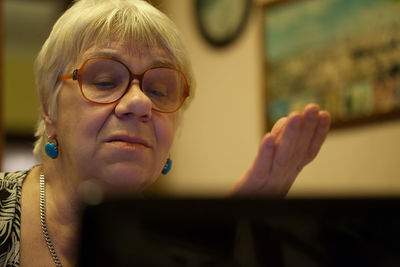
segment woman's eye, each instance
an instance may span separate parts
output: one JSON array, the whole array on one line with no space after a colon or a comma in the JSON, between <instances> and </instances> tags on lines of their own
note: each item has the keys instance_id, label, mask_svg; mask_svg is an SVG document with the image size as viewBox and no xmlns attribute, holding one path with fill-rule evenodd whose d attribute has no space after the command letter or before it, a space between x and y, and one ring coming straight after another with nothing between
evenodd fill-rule
<instances>
[{"instance_id":1,"label":"woman's eye","mask_svg":"<svg viewBox=\"0 0 400 267\"><path fill-rule=\"evenodd\" d=\"M164 84L159 83L155 83L148 86L146 86L145 90L146 94L150 97L164 97L168 96L168 89L166 85Z\"/></svg>"},{"instance_id":2,"label":"woman's eye","mask_svg":"<svg viewBox=\"0 0 400 267\"><path fill-rule=\"evenodd\" d=\"M96 87L97 88L103 90L107 90L112 89L116 87L116 84L114 82L110 81L103 81L99 82L95 82L94 84Z\"/></svg>"},{"instance_id":3,"label":"woman's eye","mask_svg":"<svg viewBox=\"0 0 400 267\"><path fill-rule=\"evenodd\" d=\"M156 90L149 90L146 92L152 96L157 97L166 97L167 95L164 91L158 90L154 89Z\"/></svg>"}]
</instances>

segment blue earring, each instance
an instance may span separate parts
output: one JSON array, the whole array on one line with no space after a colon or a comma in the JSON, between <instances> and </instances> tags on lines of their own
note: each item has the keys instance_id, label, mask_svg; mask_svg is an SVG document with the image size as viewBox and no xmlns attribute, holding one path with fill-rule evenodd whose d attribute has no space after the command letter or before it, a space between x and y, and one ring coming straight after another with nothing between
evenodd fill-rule
<instances>
[{"instance_id":1,"label":"blue earring","mask_svg":"<svg viewBox=\"0 0 400 267\"><path fill-rule=\"evenodd\" d=\"M45 147L45 151L48 156L53 159L57 158L58 154L58 144L56 139L55 138L51 138L54 140L49 140L46 145Z\"/></svg>"},{"instance_id":2,"label":"blue earring","mask_svg":"<svg viewBox=\"0 0 400 267\"><path fill-rule=\"evenodd\" d=\"M164 175L165 175L171 170L172 166L172 160L169 158L168 158L163 168L162 173Z\"/></svg>"}]
</instances>

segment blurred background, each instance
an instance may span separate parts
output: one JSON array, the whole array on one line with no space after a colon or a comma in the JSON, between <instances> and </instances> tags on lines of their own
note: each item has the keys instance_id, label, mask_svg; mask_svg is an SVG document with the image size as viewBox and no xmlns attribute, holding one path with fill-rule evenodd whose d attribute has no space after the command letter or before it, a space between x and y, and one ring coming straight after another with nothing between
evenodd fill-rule
<instances>
[{"instance_id":1,"label":"blurred background","mask_svg":"<svg viewBox=\"0 0 400 267\"><path fill-rule=\"evenodd\" d=\"M257 152L259 142L268 129L270 116L268 106L272 96L267 85L272 79L273 70L266 55L267 38L265 32L268 26L280 27L279 20L267 22L281 7L293 5L291 13L296 14L296 4L312 0L288 1L232 1L158 0L151 2L170 17L183 33L192 62L197 84L193 100L186 111L172 150L173 168L167 176L161 176L158 181L150 190L176 195L224 195L234 183L250 166ZM363 119L343 121L333 127L318 157L302 171L289 193L289 197L330 196L400 195L400 117L395 105L392 111ZM3 139L1 171L11 171L29 168L38 162L31 155L34 128L39 112L32 67L34 59L56 19L70 3L69 1L33 0L2 0L2 62L1 123ZM346 97L347 107L360 107L359 101ZM305 98L301 96L290 103L301 103ZM331 42L332 49L341 45ZM357 99L366 99L364 93ZM358 89L353 95L360 95ZM306 40L313 35L305 35Z\"/></svg>"}]
</instances>

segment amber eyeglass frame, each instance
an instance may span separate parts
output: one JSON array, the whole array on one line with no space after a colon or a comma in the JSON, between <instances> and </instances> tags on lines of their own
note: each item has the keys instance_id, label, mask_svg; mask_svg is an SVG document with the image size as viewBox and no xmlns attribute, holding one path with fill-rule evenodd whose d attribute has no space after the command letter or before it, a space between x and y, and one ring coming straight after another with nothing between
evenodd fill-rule
<instances>
[{"instance_id":1,"label":"amber eyeglass frame","mask_svg":"<svg viewBox=\"0 0 400 267\"><path fill-rule=\"evenodd\" d=\"M184 90L182 98L180 104L173 110L169 111L161 110L155 107L153 101L152 104L153 104L152 109L159 112L164 113L171 113L175 112L181 108L184 102L189 95L189 87L185 76L182 71L178 70L178 69L166 66L153 66L145 70L141 73L137 74L133 73L128 67L128 66L119 60L111 57L93 57L95 58L90 58L85 61L79 69L75 69L73 72L59 77L60 80L65 81L70 79L78 81L79 86L80 88L81 94L85 100L92 103L99 104L108 104L116 102L120 100L124 96L131 86L132 81L136 78L139 82L139 86L141 91L143 92L142 85L143 79L145 74L149 71L153 69L160 69L160 68L173 70L179 73L183 79L184 85ZM115 100L107 102L100 102L94 101L88 98L84 93L82 87L82 79L85 67L90 61L95 60L100 60L98 59L109 60L114 61L119 63L125 67L130 75L129 80L127 87L121 96Z\"/></svg>"}]
</instances>

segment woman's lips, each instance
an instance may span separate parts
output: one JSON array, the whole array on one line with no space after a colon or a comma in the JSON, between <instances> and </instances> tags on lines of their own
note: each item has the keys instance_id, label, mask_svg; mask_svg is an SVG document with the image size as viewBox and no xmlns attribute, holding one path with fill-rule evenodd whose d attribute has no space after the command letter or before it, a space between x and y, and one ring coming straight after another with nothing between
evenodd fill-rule
<instances>
[{"instance_id":1,"label":"woman's lips","mask_svg":"<svg viewBox=\"0 0 400 267\"><path fill-rule=\"evenodd\" d=\"M138 150L142 150L151 148L151 145L145 140L141 138L136 137L124 136L112 136L105 141L108 143L117 146L121 148Z\"/></svg>"}]
</instances>

